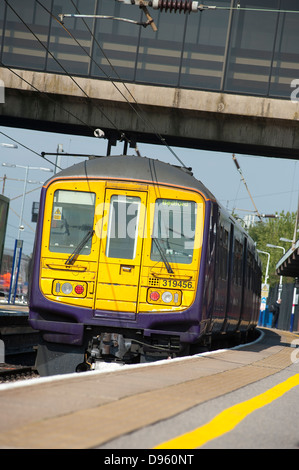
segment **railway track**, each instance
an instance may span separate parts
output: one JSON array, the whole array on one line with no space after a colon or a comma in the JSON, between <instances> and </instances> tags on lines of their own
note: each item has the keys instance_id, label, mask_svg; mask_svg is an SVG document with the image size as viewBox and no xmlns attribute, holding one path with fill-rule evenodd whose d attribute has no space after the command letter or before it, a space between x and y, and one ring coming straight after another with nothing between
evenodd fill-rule
<instances>
[{"instance_id":1,"label":"railway track","mask_svg":"<svg viewBox=\"0 0 299 470\"><path fill-rule=\"evenodd\" d=\"M166 442L209 422L214 415L228 406L248 401L293 376L299 370L293 358L293 343L299 336L285 331L263 329L259 340L237 349L219 351L215 354L203 354L151 364L120 368L116 373L98 373L72 374L63 380L48 380L42 379L25 382L26 387L1 387L2 418L0 422L0 448L52 448L105 449L143 449L159 449L159 456L164 452L161 446ZM268 415L253 421L254 429L250 436L244 428L235 436L235 444L245 448L263 448L264 433L270 433L270 448L289 448L289 436L292 440L290 445L297 448L296 429L297 424L294 413L297 408L296 394L292 393L291 402L295 408L288 411L288 421L282 421L282 415L276 412L282 398L276 402L269 415L266 405L261 408ZM267 418L273 418L276 427L267 427ZM193 443L188 443L187 449L193 449ZM237 394L237 398L231 399L233 393ZM262 435L257 442L256 435ZM252 447L246 447L249 441Z\"/></svg>"},{"instance_id":2,"label":"railway track","mask_svg":"<svg viewBox=\"0 0 299 470\"><path fill-rule=\"evenodd\" d=\"M3 363L4 364L0 364L0 384L22 380L26 380L40 376L33 366L19 365L15 365Z\"/></svg>"},{"instance_id":3,"label":"railway track","mask_svg":"<svg viewBox=\"0 0 299 470\"><path fill-rule=\"evenodd\" d=\"M39 377L39 373L35 367L35 362L37 347L32 345L29 340L30 344L26 346L23 341L18 348L18 339L19 335L18 334L14 337L10 335L10 345L13 345L9 354L5 356L6 363L0 363L0 384L35 378ZM225 348L231 348L242 344L243 342L239 341L235 338L223 338L216 341L206 350L213 351ZM111 362L101 362L96 369L107 370L113 369L117 363ZM255 331L254 337L251 338L250 341L254 340L260 335L259 331Z\"/></svg>"},{"instance_id":4,"label":"railway track","mask_svg":"<svg viewBox=\"0 0 299 470\"><path fill-rule=\"evenodd\" d=\"M29 326L28 321L28 308L25 306L1 304L0 307L0 337L1 343L0 366L0 384L10 382L32 378L39 376L34 366L36 353L36 347L38 343L38 333Z\"/></svg>"}]
</instances>

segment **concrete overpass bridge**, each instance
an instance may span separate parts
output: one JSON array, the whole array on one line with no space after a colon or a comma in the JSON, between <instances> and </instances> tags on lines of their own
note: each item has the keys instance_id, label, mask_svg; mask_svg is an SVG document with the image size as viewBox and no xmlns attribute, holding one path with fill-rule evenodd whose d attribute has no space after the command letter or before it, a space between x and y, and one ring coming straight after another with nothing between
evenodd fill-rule
<instances>
[{"instance_id":1,"label":"concrete overpass bridge","mask_svg":"<svg viewBox=\"0 0 299 470\"><path fill-rule=\"evenodd\" d=\"M134 5L125 5L109 0L92 0L88 2L68 0L4 0L0 6L0 34L2 38L1 48L0 77L5 87L5 102L0 105L0 125L93 136L95 129L102 129L110 143L123 138L126 143L142 142L220 151L298 159L299 151L299 8L297 0L247 1L245 6L252 9L238 11L235 7L236 0L212 2L219 10L183 15L166 12L152 12L158 30L102 19L65 19L64 26L56 20L61 13L90 13L142 20L144 13ZM255 11L256 6L266 9L271 7L271 11Z\"/></svg>"}]
</instances>

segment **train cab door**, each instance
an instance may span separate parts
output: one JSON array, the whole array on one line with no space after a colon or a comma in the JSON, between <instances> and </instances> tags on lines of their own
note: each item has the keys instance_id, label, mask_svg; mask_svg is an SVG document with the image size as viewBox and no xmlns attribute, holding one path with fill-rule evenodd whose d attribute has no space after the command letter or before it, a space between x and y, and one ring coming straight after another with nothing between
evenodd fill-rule
<instances>
[{"instance_id":1,"label":"train cab door","mask_svg":"<svg viewBox=\"0 0 299 470\"><path fill-rule=\"evenodd\" d=\"M102 222L98 274L95 296L95 315L119 316L122 312L130 314L136 313L138 300L144 229L145 224L147 191L134 191L106 188Z\"/></svg>"}]
</instances>

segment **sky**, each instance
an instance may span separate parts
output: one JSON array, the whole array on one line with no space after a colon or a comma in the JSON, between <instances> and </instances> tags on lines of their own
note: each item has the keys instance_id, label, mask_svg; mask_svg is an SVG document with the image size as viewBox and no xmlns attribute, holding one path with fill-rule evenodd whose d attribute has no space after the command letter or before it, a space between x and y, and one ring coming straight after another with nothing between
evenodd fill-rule
<instances>
[{"instance_id":1,"label":"sky","mask_svg":"<svg viewBox=\"0 0 299 470\"><path fill-rule=\"evenodd\" d=\"M5 244L5 250L13 250L15 241L18 235L19 222L24 188L25 168L3 166L3 163L14 165L47 168L54 171L55 156L46 156L48 162L40 156L42 152L51 153L57 152L57 148L60 143L65 153L76 153L106 155L107 143L106 139L43 132L5 127L0 127L0 144L10 144L14 143L13 139L19 142L18 148L10 148L0 145L0 191L3 195L3 178L6 174L4 195L10 199L10 206ZM262 214L272 214L290 211L297 212L299 190L299 164L298 160L263 157L236 154L242 173L258 211ZM229 211L233 210L243 217L247 214L252 214L255 209L230 153L213 152L200 150L178 148L172 147L174 151L187 167L192 167L194 176L202 182ZM20 238L24 240L23 253L27 255L32 254L36 224L31 221L32 204L39 201L41 185L54 173L29 168L28 172L26 192L24 202L23 229ZM137 144L141 155L157 159L176 165L178 162L168 148L163 146L144 144ZM82 158L65 156L61 158L61 167L65 168L79 162ZM112 147L112 154L121 154L123 150L123 144ZM128 148L128 154L135 154L134 149ZM30 148L26 149L22 145Z\"/></svg>"}]
</instances>

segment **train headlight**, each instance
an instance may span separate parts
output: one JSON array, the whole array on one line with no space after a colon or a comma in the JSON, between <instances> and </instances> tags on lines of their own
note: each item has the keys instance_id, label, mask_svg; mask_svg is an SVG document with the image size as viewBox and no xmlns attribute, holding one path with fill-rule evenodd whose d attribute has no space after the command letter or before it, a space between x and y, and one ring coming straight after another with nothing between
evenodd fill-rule
<instances>
[{"instance_id":1,"label":"train headlight","mask_svg":"<svg viewBox=\"0 0 299 470\"><path fill-rule=\"evenodd\" d=\"M68 295L72 292L73 287L71 286L73 285L67 282L65 283L63 283L61 287L61 292L62 290L63 294Z\"/></svg>"},{"instance_id":2,"label":"train headlight","mask_svg":"<svg viewBox=\"0 0 299 470\"><path fill-rule=\"evenodd\" d=\"M52 290L52 294L56 296L80 297L82 298L87 296L88 292L88 284L83 281L61 280L58 279L53 281ZM91 284L91 290L93 287Z\"/></svg>"},{"instance_id":3,"label":"train headlight","mask_svg":"<svg viewBox=\"0 0 299 470\"><path fill-rule=\"evenodd\" d=\"M147 302L151 304L155 304L160 306L161 307L166 304L168 306L167 307L172 305L177 306L181 305L182 297L182 292L179 290L166 290L159 288L149 288L147 294Z\"/></svg>"},{"instance_id":4,"label":"train headlight","mask_svg":"<svg viewBox=\"0 0 299 470\"><path fill-rule=\"evenodd\" d=\"M163 302L168 303L172 302L173 298L173 296L171 292L167 291L165 291L164 293L163 291L162 298Z\"/></svg>"}]
</instances>

